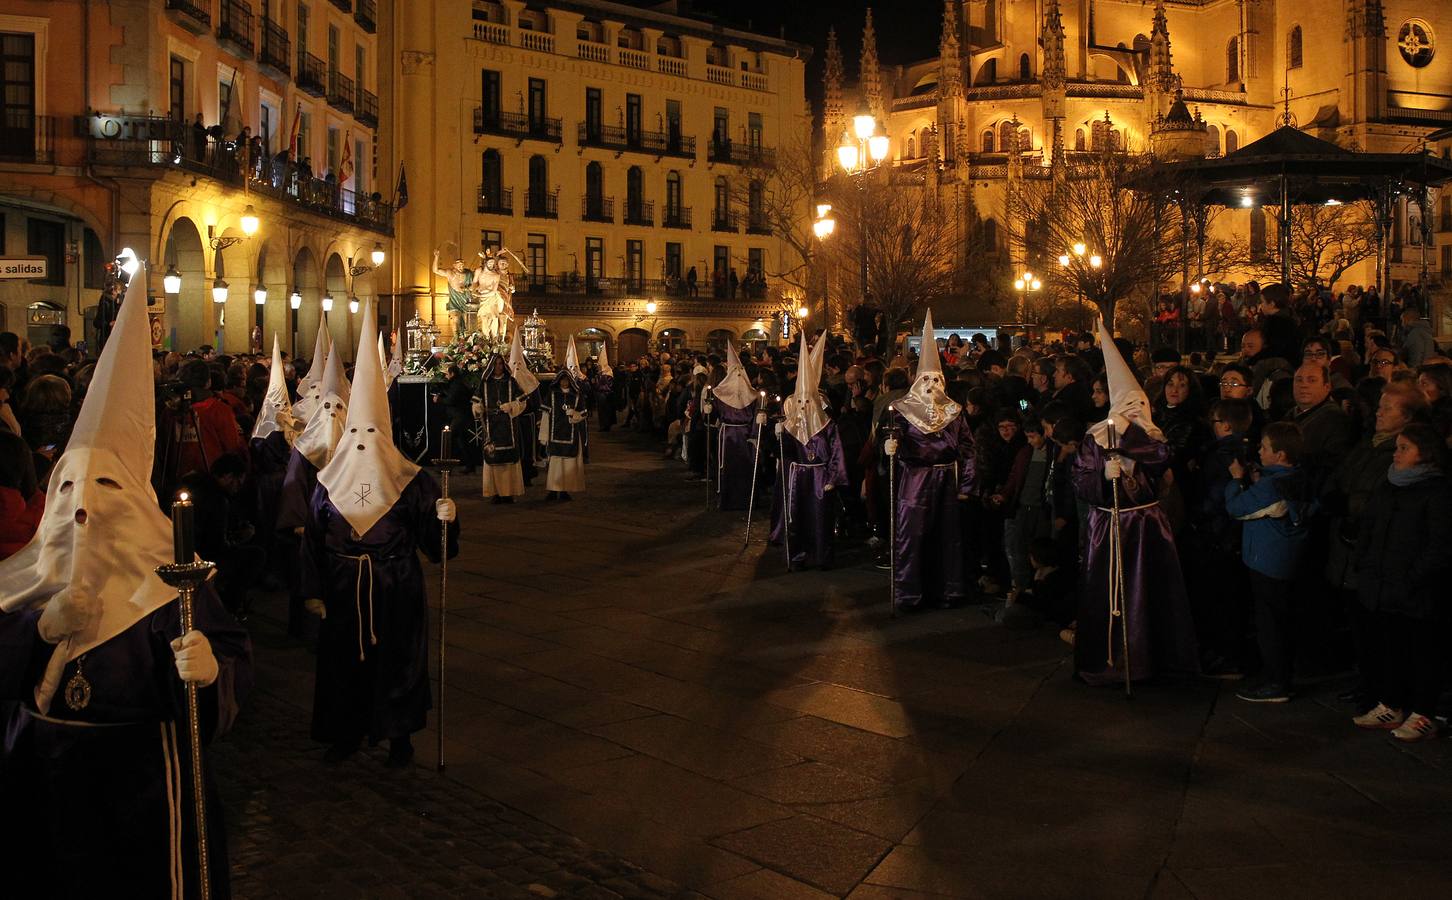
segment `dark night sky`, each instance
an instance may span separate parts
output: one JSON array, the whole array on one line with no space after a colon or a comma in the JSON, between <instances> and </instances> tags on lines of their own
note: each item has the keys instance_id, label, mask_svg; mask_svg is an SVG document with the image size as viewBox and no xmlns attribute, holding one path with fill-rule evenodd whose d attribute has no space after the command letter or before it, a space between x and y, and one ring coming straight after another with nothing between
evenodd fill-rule
<instances>
[{"instance_id":1,"label":"dark night sky","mask_svg":"<svg viewBox=\"0 0 1452 900\"><path fill-rule=\"evenodd\" d=\"M820 101L823 48L829 26L836 25L848 80L855 80L865 9L872 5L880 59L889 63L901 63L936 55L943 7L941 0L896 0L892 2L855 0L695 0L694 9L716 15L726 24L776 36L784 25L787 38L814 47L814 55L807 68L807 90L814 103Z\"/></svg>"}]
</instances>

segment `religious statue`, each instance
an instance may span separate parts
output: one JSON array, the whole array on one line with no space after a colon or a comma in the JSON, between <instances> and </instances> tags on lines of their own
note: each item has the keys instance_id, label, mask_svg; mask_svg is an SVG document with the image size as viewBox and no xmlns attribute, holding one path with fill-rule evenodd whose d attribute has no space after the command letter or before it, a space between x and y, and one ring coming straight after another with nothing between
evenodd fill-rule
<instances>
[{"instance_id":1,"label":"religious statue","mask_svg":"<svg viewBox=\"0 0 1452 900\"><path fill-rule=\"evenodd\" d=\"M501 279L497 269L497 262L492 250L479 252L480 264L474 271L472 289L472 294L478 313L477 330L484 336L491 339L502 338L504 334L504 325L499 316L499 288Z\"/></svg>"},{"instance_id":2,"label":"religious statue","mask_svg":"<svg viewBox=\"0 0 1452 900\"><path fill-rule=\"evenodd\" d=\"M448 297L447 308L453 322L456 335L469 334L472 316L477 310L471 295L471 287L475 274L467 268L462 258L456 258L448 271L439 267L439 252L435 251L433 255L432 271L446 280L448 284Z\"/></svg>"}]
</instances>

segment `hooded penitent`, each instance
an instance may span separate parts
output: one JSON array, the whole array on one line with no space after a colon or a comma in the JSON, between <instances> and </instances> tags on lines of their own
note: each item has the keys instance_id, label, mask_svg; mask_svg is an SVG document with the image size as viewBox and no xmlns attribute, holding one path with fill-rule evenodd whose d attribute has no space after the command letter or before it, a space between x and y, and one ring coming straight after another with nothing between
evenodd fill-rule
<instances>
[{"instance_id":1,"label":"hooded penitent","mask_svg":"<svg viewBox=\"0 0 1452 900\"><path fill-rule=\"evenodd\" d=\"M825 352L826 338L825 332L818 340L816 346L809 348L805 332L800 337L800 358L795 393L784 402L784 428L802 445L806 445L828 422L824 403L819 392L820 377Z\"/></svg>"},{"instance_id":2,"label":"hooded penitent","mask_svg":"<svg viewBox=\"0 0 1452 900\"><path fill-rule=\"evenodd\" d=\"M1103 355L1110 405L1108 417L1103 421L1091 425L1088 430L1098 445L1107 449L1116 447L1131 421L1138 424L1152 440L1164 442L1164 435L1151 419L1150 405L1147 396L1134 376L1100 317L1098 324L1100 345Z\"/></svg>"},{"instance_id":3,"label":"hooded penitent","mask_svg":"<svg viewBox=\"0 0 1452 900\"><path fill-rule=\"evenodd\" d=\"M564 367L571 375L577 384L583 382L583 374L579 365L578 354L573 334L570 335L568 341L565 357Z\"/></svg>"},{"instance_id":4,"label":"hooded penitent","mask_svg":"<svg viewBox=\"0 0 1452 900\"><path fill-rule=\"evenodd\" d=\"M133 275L112 333L103 350L65 452L52 470L46 507L37 532L24 548L0 564L0 611L14 612L62 602L84 610L84 624L58 645L35 698L39 710L48 711L63 664L118 635L176 596L155 574L156 567L172 561L171 527L150 484L155 441L154 390L146 296L147 273L140 269Z\"/></svg>"},{"instance_id":5,"label":"hooded penitent","mask_svg":"<svg viewBox=\"0 0 1452 900\"><path fill-rule=\"evenodd\" d=\"M599 373L601 377L613 378L613 370L610 365L606 345L602 342L600 351L597 362Z\"/></svg>"},{"instance_id":6,"label":"hooded penitent","mask_svg":"<svg viewBox=\"0 0 1452 900\"><path fill-rule=\"evenodd\" d=\"M526 394L531 393L539 387L538 379L529 368L523 352L519 329L516 329L512 340L508 362L508 369L521 390Z\"/></svg>"},{"instance_id":7,"label":"hooded penitent","mask_svg":"<svg viewBox=\"0 0 1452 900\"><path fill-rule=\"evenodd\" d=\"M752 387L732 342L728 339L726 343L726 371L722 380L713 390L713 394L716 399L732 407L740 409L756 404L759 395Z\"/></svg>"},{"instance_id":8,"label":"hooded penitent","mask_svg":"<svg viewBox=\"0 0 1452 900\"><path fill-rule=\"evenodd\" d=\"M275 334L269 383L251 437L255 440L265 439L274 433L281 432L290 446L297 438L297 424L292 412L292 407L288 394L278 338Z\"/></svg>"},{"instance_id":9,"label":"hooded penitent","mask_svg":"<svg viewBox=\"0 0 1452 900\"><path fill-rule=\"evenodd\" d=\"M379 357L384 373L385 387L390 388L402 371L401 362L396 352L390 360L387 353L384 333L380 332L378 341Z\"/></svg>"},{"instance_id":10,"label":"hooded penitent","mask_svg":"<svg viewBox=\"0 0 1452 900\"><path fill-rule=\"evenodd\" d=\"M925 314L924 327L917 374L914 382L906 395L894 402L894 407L912 426L925 433L936 433L951 424L961 414L961 407L947 396L930 311Z\"/></svg>"},{"instance_id":11,"label":"hooded penitent","mask_svg":"<svg viewBox=\"0 0 1452 900\"><path fill-rule=\"evenodd\" d=\"M320 469L329 462L343 430L347 407L344 391L345 381L342 375L341 352L330 353L318 390L319 402L294 444L294 449L303 455L315 468Z\"/></svg>"},{"instance_id":12,"label":"hooded penitent","mask_svg":"<svg viewBox=\"0 0 1452 900\"><path fill-rule=\"evenodd\" d=\"M329 354L330 343L325 312L320 319L313 353L307 373L298 383L298 400L293 407L293 414L306 424L321 401L320 391L327 359Z\"/></svg>"},{"instance_id":13,"label":"hooded penitent","mask_svg":"<svg viewBox=\"0 0 1452 900\"><path fill-rule=\"evenodd\" d=\"M354 373L356 391L349 404L344 432L332 459L319 473L318 481L328 492L329 499L358 535L365 535L389 511L420 469L404 457L394 444L386 390L377 354L371 351L376 343L376 307L369 301L363 314L358 357Z\"/></svg>"}]
</instances>

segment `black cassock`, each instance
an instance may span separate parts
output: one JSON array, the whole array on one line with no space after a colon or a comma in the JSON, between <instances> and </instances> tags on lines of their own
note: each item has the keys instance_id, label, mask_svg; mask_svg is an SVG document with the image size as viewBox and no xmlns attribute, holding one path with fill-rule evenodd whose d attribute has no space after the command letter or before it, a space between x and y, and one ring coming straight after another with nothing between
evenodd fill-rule
<instances>
[{"instance_id":1,"label":"black cassock","mask_svg":"<svg viewBox=\"0 0 1452 900\"><path fill-rule=\"evenodd\" d=\"M312 732L315 741L332 744L366 737L372 744L387 738L402 737L423 729L431 701L427 659L428 615L424 575L417 553L421 549L431 561L439 561L441 534L434 503L441 495L431 475L420 470L390 509L363 537L356 534L320 484L314 491L302 554L302 589L305 596L323 599L327 613L320 625ZM449 556L457 554L457 523L449 527Z\"/></svg>"},{"instance_id":2,"label":"black cassock","mask_svg":"<svg viewBox=\"0 0 1452 900\"><path fill-rule=\"evenodd\" d=\"M64 692L77 670L77 660L66 665L47 715L34 709L33 692L55 647L38 637L39 610L0 615L0 702L9 714L0 769L0 846L9 861L5 897L193 897L199 895L185 695L169 642L181 634L178 603L172 602L149 614L126 631L84 654L78 661L93 693L83 710L70 709ZM250 639L207 585L195 595L194 626L208 637L220 668L216 682L198 690L203 741L229 727L252 679ZM229 897L224 814L214 787L207 779L208 829L213 898Z\"/></svg>"},{"instance_id":3,"label":"black cassock","mask_svg":"<svg viewBox=\"0 0 1452 900\"><path fill-rule=\"evenodd\" d=\"M527 445L530 441L529 431L522 433L517 424L539 408L539 391L525 393L510 375L502 377L482 379L477 394L482 407L482 414L478 424L478 442L483 452L484 461L492 465L504 465L516 462L523 464L526 458L533 459ZM517 417L513 417L499 408L504 404L522 399L526 401L526 410Z\"/></svg>"}]
</instances>

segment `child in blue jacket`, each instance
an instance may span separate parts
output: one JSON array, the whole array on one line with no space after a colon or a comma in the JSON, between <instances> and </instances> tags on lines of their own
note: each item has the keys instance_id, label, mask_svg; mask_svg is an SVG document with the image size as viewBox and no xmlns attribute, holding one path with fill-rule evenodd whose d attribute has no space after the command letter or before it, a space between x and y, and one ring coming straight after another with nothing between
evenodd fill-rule
<instances>
[{"instance_id":1,"label":"child in blue jacket","mask_svg":"<svg viewBox=\"0 0 1452 900\"><path fill-rule=\"evenodd\" d=\"M1298 464L1303 454L1303 434L1294 423L1278 422L1265 425L1260 444L1260 470L1247 476L1246 467L1237 460L1229 466L1234 480L1224 486L1227 513L1242 522L1242 559L1248 570L1255 606L1256 631L1263 662L1261 683L1236 693L1239 698L1252 702L1285 703L1291 696L1294 617L1292 587L1309 534L1308 521L1312 506L1309 484Z\"/></svg>"}]
</instances>

